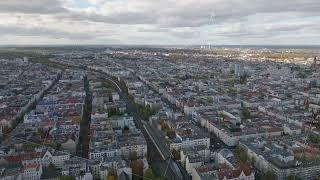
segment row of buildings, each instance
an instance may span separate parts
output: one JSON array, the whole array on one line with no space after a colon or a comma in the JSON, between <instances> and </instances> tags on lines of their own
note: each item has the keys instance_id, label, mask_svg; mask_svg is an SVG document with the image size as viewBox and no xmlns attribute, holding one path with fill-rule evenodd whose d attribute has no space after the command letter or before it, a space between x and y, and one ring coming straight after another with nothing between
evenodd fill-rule
<instances>
[{"instance_id":1,"label":"row of buildings","mask_svg":"<svg viewBox=\"0 0 320 180\"><path fill-rule=\"evenodd\" d=\"M27 179L31 180L38 179L58 179L63 176L74 177L78 179L93 179L92 168L97 164L92 161L76 156L77 144L79 139L80 127L80 123L83 113L85 95L83 79L84 73L80 71L66 70L63 72L59 71L59 75L56 82L49 88L46 91L43 96L36 101L33 110L24 115L22 122L11 132L9 137L1 144L0 153L0 175L1 179L13 180L14 179Z\"/></svg>"},{"instance_id":2,"label":"row of buildings","mask_svg":"<svg viewBox=\"0 0 320 180\"><path fill-rule=\"evenodd\" d=\"M60 72L56 69L52 68L39 64L32 64L22 60L23 59L0 59L1 66L0 69L0 136L7 133L19 123L24 115L44 93L48 88L52 86L57 79Z\"/></svg>"},{"instance_id":3,"label":"row of buildings","mask_svg":"<svg viewBox=\"0 0 320 180\"><path fill-rule=\"evenodd\" d=\"M111 171L115 171L120 179L132 179L132 168L131 166L132 162L138 160L143 162L143 171L146 171L149 167L148 161L146 160L147 154L147 144L145 139L140 130L136 126L133 120L133 117L128 114L126 103L120 96L116 89L109 85L105 85L105 81L91 81L90 86L93 97L90 131L89 155L89 159L99 162L99 165L95 172L94 177L97 179L107 179L108 175Z\"/></svg>"}]
</instances>

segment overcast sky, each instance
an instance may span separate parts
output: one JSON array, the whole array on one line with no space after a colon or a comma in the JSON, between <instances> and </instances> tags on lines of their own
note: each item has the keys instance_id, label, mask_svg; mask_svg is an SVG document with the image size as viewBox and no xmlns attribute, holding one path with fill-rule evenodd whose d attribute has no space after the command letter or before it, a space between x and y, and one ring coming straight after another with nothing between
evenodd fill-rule
<instances>
[{"instance_id":1,"label":"overcast sky","mask_svg":"<svg viewBox=\"0 0 320 180\"><path fill-rule=\"evenodd\" d=\"M303 44L320 45L320 0L314 0L0 0L0 44L163 44L184 44L188 45L195 44L211 44L215 45L230 44L255 44L259 45L268 44L281 44L296 45Z\"/></svg>"}]
</instances>

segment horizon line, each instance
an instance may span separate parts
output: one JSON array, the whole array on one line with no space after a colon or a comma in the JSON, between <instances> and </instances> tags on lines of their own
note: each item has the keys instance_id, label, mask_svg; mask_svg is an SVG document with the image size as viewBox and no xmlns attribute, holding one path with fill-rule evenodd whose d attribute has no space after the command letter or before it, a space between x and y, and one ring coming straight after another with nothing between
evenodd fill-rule
<instances>
[{"instance_id":1,"label":"horizon line","mask_svg":"<svg viewBox=\"0 0 320 180\"><path fill-rule=\"evenodd\" d=\"M9 44L5 45L0 45L0 49L3 48L44 48L49 47L47 48L60 47L94 47L99 48L97 47L103 48L107 47L108 48L113 48L132 47L136 47L157 48L173 47L180 48L178 47L190 48L201 48L201 46L209 47L214 48L232 47L237 48L248 48L252 47L253 48L257 47L264 48L301 48L320 48L320 44L294 44L296 45L290 44L241 44L222 44L218 45L206 44L193 44L189 45L169 44Z\"/></svg>"}]
</instances>

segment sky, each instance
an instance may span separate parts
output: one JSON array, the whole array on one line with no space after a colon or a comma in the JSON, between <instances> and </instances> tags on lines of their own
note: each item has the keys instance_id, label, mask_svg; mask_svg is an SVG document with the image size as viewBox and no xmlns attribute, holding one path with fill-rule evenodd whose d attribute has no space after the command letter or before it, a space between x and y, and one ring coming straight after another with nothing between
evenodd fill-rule
<instances>
[{"instance_id":1,"label":"sky","mask_svg":"<svg viewBox=\"0 0 320 180\"><path fill-rule=\"evenodd\" d=\"M144 45L259 45L320 45L320 0L314 0L0 0L0 45L46 45L66 44L75 45L98 44L121 44Z\"/></svg>"}]
</instances>

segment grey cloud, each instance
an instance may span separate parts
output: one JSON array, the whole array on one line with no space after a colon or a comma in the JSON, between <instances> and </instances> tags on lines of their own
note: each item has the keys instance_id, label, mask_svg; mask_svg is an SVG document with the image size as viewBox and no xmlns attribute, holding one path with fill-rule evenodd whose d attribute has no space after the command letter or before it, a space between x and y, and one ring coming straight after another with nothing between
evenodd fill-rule
<instances>
[{"instance_id":1,"label":"grey cloud","mask_svg":"<svg viewBox=\"0 0 320 180\"><path fill-rule=\"evenodd\" d=\"M82 33L61 31L62 30L57 30L40 27L38 28L34 27L30 27L10 26L6 26L0 25L0 34L3 36L7 35L22 36L27 36L42 37L42 36L54 38L59 39L90 39L94 38L97 34Z\"/></svg>"},{"instance_id":2,"label":"grey cloud","mask_svg":"<svg viewBox=\"0 0 320 180\"><path fill-rule=\"evenodd\" d=\"M50 14L62 12L66 12L67 11L62 5L60 1L56 0L1 0L0 3L0 12L15 13L26 13L45 14Z\"/></svg>"},{"instance_id":3,"label":"grey cloud","mask_svg":"<svg viewBox=\"0 0 320 180\"><path fill-rule=\"evenodd\" d=\"M113 24L127 24L131 25L138 24L152 24L156 20L152 17L149 17L144 14L131 12L118 14L108 15L109 16L99 14L97 13L86 13L80 12L70 11L67 13L60 13L56 15L56 18L68 19L73 20L80 21L84 21L99 22Z\"/></svg>"},{"instance_id":4,"label":"grey cloud","mask_svg":"<svg viewBox=\"0 0 320 180\"><path fill-rule=\"evenodd\" d=\"M97 14L92 18L92 16L84 15L78 17L81 18L109 23L124 24L152 24L164 27L197 27L213 23L220 23L229 20L238 21L245 17L259 13L271 13L288 12L299 13L300 16L312 16L316 14L319 15L320 4L318 0L306 0L302 1L282 0L283 1L276 0L271 0L267 1L263 0L227 0L223 1L217 0L204 0L200 1L196 0L182 1L176 1L166 0L160 1L150 0L155 3L147 3L143 0L139 1L128 1L127 6L129 8L121 8L122 4L116 4L110 8L115 10L104 16ZM142 3L146 3L146 7L140 9L135 11L129 9L130 6L137 6Z\"/></svg>"},{"instance_id":5,"label":"grey cloud","mask_svg":"<svg viewBox=\"0 0 320 180\"><path fill-rule=\"evenodd\" d=\"M252 24L246 25L243 23L239 23L235 25L229 24L225 24L221 25L219 29L215 31L210 35L215 36L234 37L248 37L263 38L281 36L287 34L296 34L306 29L310 32L315 29L320 29L320 27L319 23L315 22L304 22L302 23L287 23L279 24L281 23L274 24L270 23L264 24L265 23L259 24Z\"/></svg>"},{"instance_id":6,"label":"grey cloud","mask_svg":"<svg viewBox=\"0 0 320 180\"><path fill-rule=\"evenodd\" d=\"M65 18L77 21L86 21L99 22L113 24L130 24L128 25L143 24L156 25L162 27L198 27L214 23L222 23L226 21L241 21L248 16L260 13L273 13L286 12L297 13L301 16L310 16L319 15L320 3L318 0L305 0L301 1L285 0L271 0L267 1L263 0L200 0L177 1L169 0L131 0L118 2L116 1L110 1L104 5L98 6L99 11L93 12L76 11L69 9L65 9L59 0L34 0L30 1L22 0L17 0L3 1L0 1L0 12L44 13L54 13L57 18L61 19ZM108 8L106 13L98 13L106 8Z\"/></svg>"},{"instance_id":7,"label":"grey cloud","mask_svg":"<svg viewBox=\"0 0 320 180\"><path fill-rule=\"evenodd\" d=\"M152 27L149 27L145 28L147 27L144 27L140 28L136 31L140 32L144 32L142 33L147 32L147 33L152 32L150 33L159 32L164 33L169 31L169 28Z\"/></svg>"},{"instance_id":8,"label":"grey cloud","mask_svg":"<svg viewBox=\"0 0 320 180\"><path fill-rule=\"evenodd\" d=\"M196 31L170 31L170 34L176 37L183 39L191 39L196 38L200 36L200 32Z\"/></svg>"},{"instance_id":9,"label":"grey cloud","mask_svg":"<svg viewBox=\"0 0 320 180\"><path fill-rule=\"evenodd\" d=\"M188 28L188 29L183 28L179 28L173 29L169 28L155 27L152 27L148 28L140 28L137 30L138 32L147 33L168 33L168 34L178 38L185 39L190 39L195 38L200 36L200 32L198 31L193 30Z\"/></svg>"},{"instance_id":10,"label":"grey cloud","mask_svg":"<svg viewBox=\"0 0 320 180\"><path fill-rule=\"evenodd\" d=\"M153 35L168 37L173 37L184 39L201 38L200 33L201 29L197 27L209 28L203 26L215 24L213 31L207 34L207 37L227 37L236 39L236 37L243 38L247 37L258 38L275 37L287 33L305 32L310 33L316 33L320 28L315 19L304 17L320 17L320 0L209 0L121 0L105 1L106 3L85 10L77 8L72 9L69 5L65 8L61 0L0 0L0 13L13 15L20 14L24 15L27 14L35 15L44 14L49 15L39 20L33 20L39 26L48 22L61 21L66 24L70 22L76 23L74 27L76 30L78 24L88 23L93 24L98 24L98 27L106 27L114 30L114 34L120 37L134 37L136 32L143 34L147 39ZM109 33L91 32L85 29L80 32L72 33L61 28L46 24L46 28L26 28L21 25L16 27L0 26L0 31L1 35L33 36L40 36L56 38L87 39L101 38L105 37ZM22 20L21 24L28 24L28 16ZM301 20L306 23L293 24L300 18L306 18ZM292 24L279 24L280 21L287 22L291 20ZM228 28L228 26L238 23L241 25ZM142 25L150 28L135 29ZM251 17L259 17L258 20L247 19ZM47 17L55 21L48 21ZM264 20L263 17L268 17L268 20ZM226 28L219 29L221 26Z\"/></svg>"},{"instance_id":11,"label":"grey cloud","mask_svg":"<svg viewBox=\"0 0 320 180\"><path fill-rule=\"evenodd\" d=\"M298 24L279 24L268 26L265 28L267 31L278 31L276 32L283 31L287 32L290 31L297 31L302 29L311 27L315 27L317 25L310 23L302 23Z\"/></svg>"}]
</instances>

